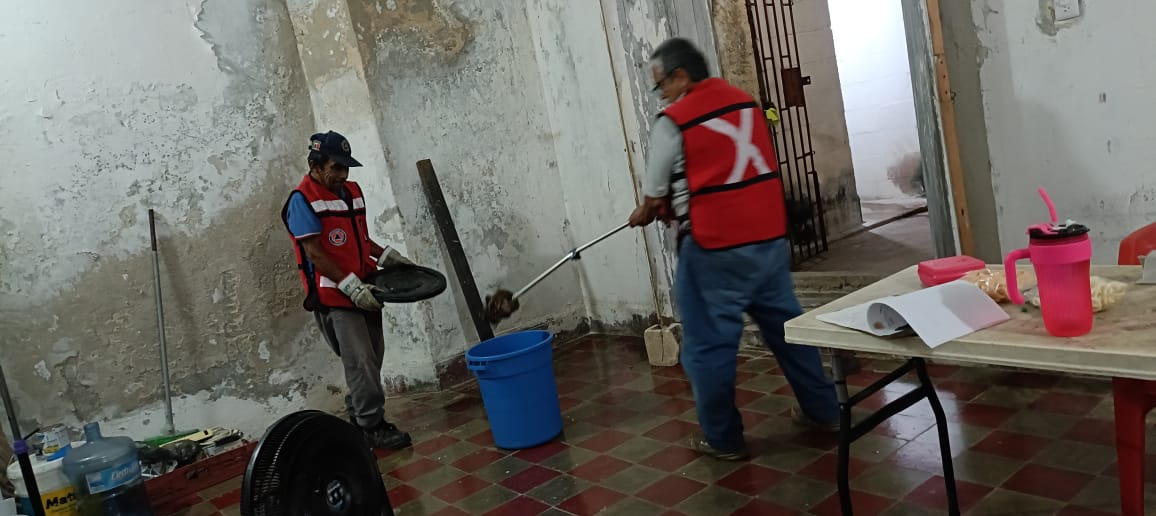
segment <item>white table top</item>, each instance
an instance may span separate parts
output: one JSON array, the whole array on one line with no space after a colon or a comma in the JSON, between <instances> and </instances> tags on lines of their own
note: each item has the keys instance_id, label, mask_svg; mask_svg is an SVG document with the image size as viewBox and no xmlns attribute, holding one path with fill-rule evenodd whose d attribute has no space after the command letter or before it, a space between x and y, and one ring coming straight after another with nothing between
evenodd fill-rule
<instances>
[{"instance_id":1,"label":"white table top","mask_svg":"<svg viewBox=\"0 0 1156 516\"><path fill-rule=\"evenodd\" d=\"M1130 287L1124 298L1108 309L1095 315L1095 326L1089 335L1073 338L1058 338L1047 335L1038 308L1028 306L1026 314L1019 305L1002 304L1011 316L1011 320L932 349L916 337L886 339L816 320L816 316L872 301L881 297L906 293L922 288L914 266L788 322L785 329L787 342L830 348L909 357L918 357L965 363L1007 366L1078 374L1156 380L1156 285L1134 285L1142 270L1137 266L1094 266L1091 274L1128 283ZM1003 268L991 265L992 270Z\"/></svg>"}]
</instances>

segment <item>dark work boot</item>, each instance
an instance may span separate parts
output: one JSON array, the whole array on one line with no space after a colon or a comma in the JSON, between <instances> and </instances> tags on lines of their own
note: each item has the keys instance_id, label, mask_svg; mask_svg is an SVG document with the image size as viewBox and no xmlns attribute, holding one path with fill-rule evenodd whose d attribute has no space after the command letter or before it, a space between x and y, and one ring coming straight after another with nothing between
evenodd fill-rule
<instances>
[{"instance_id":1,"label":"dark work boot","mask_svg":"<svg viewBox=\"0 0 1156 516\"><path fill-rule=\"evenodd\" d=\"M739 461L749 459L749 453L745 446L733 452L725 452L717 450L707 442L704 436L700 434L693 435L689 442L689 447L693 450L699 453L710 456L716 459L726 461Z\"/></svg>"},{"instance_id":2,"label":"dark work boot","mask_svg":"<svg viewBox=\"0 0 1156 516\"><path fill-rule=\"evenodd\" d=\"M371 429L361 428L367 440L371 447L376 449L399 450L410 447L412 443L411 437L408 433L400 431L396 426L383 420L380 424Z\"/></svg>"}]
</instances>

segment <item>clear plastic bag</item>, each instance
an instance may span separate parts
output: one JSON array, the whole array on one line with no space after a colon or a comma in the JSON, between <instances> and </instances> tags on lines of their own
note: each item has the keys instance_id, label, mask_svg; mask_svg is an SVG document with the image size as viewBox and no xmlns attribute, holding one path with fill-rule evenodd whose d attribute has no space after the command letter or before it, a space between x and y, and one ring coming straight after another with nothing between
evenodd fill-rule
<instances>
[{"instance_id":1,"label":"clear plastic bag","mask_svg":"<svg viewBox=\"0 0 1156 516\"><path fill-rule=\"evenodd\" d=\"M997 303L1004 303L1009 301L1006 278L1003 270L995 272L988 268L968 272L961 280L974 284L983 291ZM1035 273L1028 269L1017 270L1017 281L1020 289L1034 287L1036 283Z\"/></svg>"},{"instance_id":2,"label":"clear plastic bag","mask_svg":"<svg viewBox=\"0 0 1156 516\"><path fill-rule=\"evenodd\" d=\"M1090 277L1091 283L1092 308L1094 313L1101 312L1114 305L1124 296L1129 287L1127 283L1107 279L1097 276ZM1024 293L1026 302L1036 307L1040 307L1040 298L1038 289L1034 288Z\"/></svg>"}]
</instances>

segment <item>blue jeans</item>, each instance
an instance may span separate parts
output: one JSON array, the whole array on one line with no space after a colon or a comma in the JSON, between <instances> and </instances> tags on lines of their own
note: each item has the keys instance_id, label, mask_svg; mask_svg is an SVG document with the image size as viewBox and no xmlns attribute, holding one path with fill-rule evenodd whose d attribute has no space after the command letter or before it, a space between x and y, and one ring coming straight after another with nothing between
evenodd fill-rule
<instances>
[{"instance_id":1,"label":"blue jeans","mask_svg":"<svg viewBox=\"0 0 1156 516\"><path fill-rule=\"evenodd\" d=\"M738 350L744 326L743 313L747 312L758 325L764 341L776 358L804 413L822 423L837 422L840 414L833 383L824 373L819 351L816 347L787 344L784 339L784 322L802 314L802 309L795 295L791 275L788 243L785 239L724 250L704 250L688 235L681 240L674 289L684 333L680 360L693 388L699 422L708 443L718 451L733 452L745 447L742 419L735 403L735 386Z\"/></svg>"}]
</instances>

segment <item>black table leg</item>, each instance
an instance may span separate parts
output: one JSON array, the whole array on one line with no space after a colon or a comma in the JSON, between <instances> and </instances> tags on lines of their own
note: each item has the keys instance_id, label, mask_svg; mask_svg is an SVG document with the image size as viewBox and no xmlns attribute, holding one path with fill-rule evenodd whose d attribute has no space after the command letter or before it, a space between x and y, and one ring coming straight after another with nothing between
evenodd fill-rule
<instances>
[{"instance_id":1,"label":"black table leg","mask_svg":"<svg viewBox=\"0 0 1156 516\"><path fill-rule=\"evenodd\" d=\"M831 361L832 374L840 409L840 434L837 461L837 480L840 503L843 514L848 515L852 514L852 503L849 484L849 467L851 436L851 407L846 380L845 366L844 362L845 356L839 353L834 353Z\"/></svg>"},{"instance_id":2,"label":"black table leg","mask_svg":"<svg viewBox=\"0 0 1156 516\"><path fill-rule=\"evenodd\" d=\"M943 408L927 372L925 361L920 358L909 359L904 365L852 396L848 395L845 377L839 357L835 356L832 361L832 372L840 405L841 421L838 452L837 481L841 508L844 515L849 516L853 514L849 475L850 446L856 440L862 437L892 416L925 399L930 403L935 417L940 444L942 462L950 516L960 515L957 496L947 423ZM914 370L921 384L898 399L888 403L856 424L851 423L851 413L854 406Z\"/></svg>"},{"instance_id":3,"label":"black table leg","mask_svg":"<svg viewBox=\"0 0 1156 516\"><path fill-rule=\"evenodd\" d=\"M949 515L959 516L959 509L951 448L949 438L949 431L944 411L941 403L931 381L923 359L917 359L916 372L922 388L927 390L927 398L932 408L935 418L939 441L946 493L948 499Z\"/></svg>"}]
</instances>

